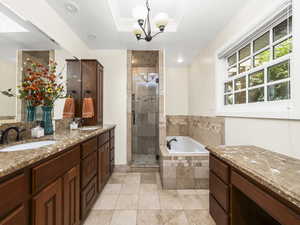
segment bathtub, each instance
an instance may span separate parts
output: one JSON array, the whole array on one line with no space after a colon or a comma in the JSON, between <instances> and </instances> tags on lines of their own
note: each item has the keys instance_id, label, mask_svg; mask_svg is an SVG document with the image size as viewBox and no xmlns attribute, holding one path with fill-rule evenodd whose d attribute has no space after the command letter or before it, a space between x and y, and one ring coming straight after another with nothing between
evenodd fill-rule
<instances>
[{"instance_id":1,"label":"bathtub","mask_svg":"<svg viewBox=\"0 0 300 225\"><path fill-rule=\"evenodd\" d=\"M170 154L206 154L210 153L204 148L206 147L193 139L189 137L183 136L169 136L168 138L167 136L167 141L172 140L170 139L175 138L177 139L177 143L176 141L172 141L171 144L171 149L169 149L167 148Z\"/></svg>"}]
</instances>

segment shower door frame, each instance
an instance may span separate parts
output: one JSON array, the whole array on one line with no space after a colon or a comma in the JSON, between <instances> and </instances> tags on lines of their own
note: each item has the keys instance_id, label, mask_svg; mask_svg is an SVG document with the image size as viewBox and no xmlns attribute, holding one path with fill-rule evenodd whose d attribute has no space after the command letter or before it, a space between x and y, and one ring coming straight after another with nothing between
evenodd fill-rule
<instances>
[{"instance_id":1,"label":"shower door frame","mask_svg":"<svg viewBox=\"0 0 300 225\"><path fill-rule=\"evenodd\" d=\"M159 77L159 97L158 95L159 103L159 153L161 152L161 148L165 147L166 143L166 125L165 102L165 75L164 50L150 50L153 51L158 51L159 61L159 67L158 71ZM128 50L127 53L127 165L131 165L133 158L132 133L132 127L133 129L132 120L132 90L133 86L132 81L132 54L133 50Z\"/></svg>"}]
</instances>

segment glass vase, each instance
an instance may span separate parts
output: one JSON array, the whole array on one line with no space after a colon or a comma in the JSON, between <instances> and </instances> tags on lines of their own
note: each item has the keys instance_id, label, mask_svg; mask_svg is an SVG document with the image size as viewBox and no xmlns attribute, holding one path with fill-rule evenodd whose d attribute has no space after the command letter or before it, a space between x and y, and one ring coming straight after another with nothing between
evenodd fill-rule
<instances>
[{"instance_id":1,"label":"glass vase","mask_svg":"<svg viewBox=\"0 0 300 225\"><path fill-rule=\"evenodd\" d=\"M45 135L52 135L54 133L53 128L52 117L52 113L53 107L51 106L42 106L43 114L44 131Z\"/></svg>"},{"instance_id":2,"label":"glass vase","mask_svg":"<svg viewBox=\"0 0 300 225\"><path fill-rule=\"evenodd\" d=\"M27 121L30 122L34 121L36 118L36 107L34 106L27 106Z\"/></svg>"}]
</instances>

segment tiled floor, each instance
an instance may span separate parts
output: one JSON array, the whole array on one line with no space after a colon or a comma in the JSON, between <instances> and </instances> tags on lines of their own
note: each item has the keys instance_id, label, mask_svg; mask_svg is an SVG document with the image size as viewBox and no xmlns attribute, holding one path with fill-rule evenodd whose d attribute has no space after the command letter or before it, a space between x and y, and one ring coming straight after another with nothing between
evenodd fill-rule
<instances>
[{"instance_id":1,"label":"tiled floor","mask_svg":"<svg viewBox=\"0 0 300 225\"><path fill-rule=\"evenodd\" d=\"M101 195L95 204L94 207L84 225L215 225L208 212L208 190L177 190L170 191L162 189L160 179L158 173L114 173L105 187Z\"/></svg>"}]
</instances>

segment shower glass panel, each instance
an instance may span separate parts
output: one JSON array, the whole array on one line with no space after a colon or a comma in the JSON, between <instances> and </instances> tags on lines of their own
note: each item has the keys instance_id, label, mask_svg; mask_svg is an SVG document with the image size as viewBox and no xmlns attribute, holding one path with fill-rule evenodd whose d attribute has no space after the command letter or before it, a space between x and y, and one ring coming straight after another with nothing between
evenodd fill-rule
<instances>
[{"instance_id":1,"label":"shower glass panel","mask_svg":"<svg viewBox=\"0 0 300 225\"><path fill-rule=\"evenodd\" d=\"M147 69L143 68L137 68L133 70L133 89L132 102L133 128L132 133L133 141L133 163L139 165L148 165L157 164L159 143L158 144L159 137L158 139L159 105L159 77L157 73L147 71Z\"/></svg>"}]
</instances>

